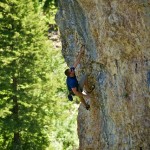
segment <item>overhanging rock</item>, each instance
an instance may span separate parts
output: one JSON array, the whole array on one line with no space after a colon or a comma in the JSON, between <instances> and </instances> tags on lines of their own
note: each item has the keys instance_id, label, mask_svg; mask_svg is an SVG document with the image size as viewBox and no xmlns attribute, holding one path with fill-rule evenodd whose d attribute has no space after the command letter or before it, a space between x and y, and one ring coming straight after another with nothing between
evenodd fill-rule
<instances>
[{"instance_id":1,"label":"overhanging rock","mask_svg":"<svg viewBox=\"0 0 150 150\"><path fill-rule=\"evenodd\" d=\"M89 74L89 84L95 84L96 88L91 95L90 103L91 107L91 111L87 111L81 104L79 108L78 119L78 133L80 144L79 150L146 150L150 149L150 4L148 0L143 1L139 0L126 1L116 0L108 1L110 0L59 0L59 9L56 18L56 20L60 30L62 42L62 53L69 67L72 65L82 44L85 44L86 48L84 56L78 69L78 74L79 78L83 72Z\"/></svg>"}]
</instances>

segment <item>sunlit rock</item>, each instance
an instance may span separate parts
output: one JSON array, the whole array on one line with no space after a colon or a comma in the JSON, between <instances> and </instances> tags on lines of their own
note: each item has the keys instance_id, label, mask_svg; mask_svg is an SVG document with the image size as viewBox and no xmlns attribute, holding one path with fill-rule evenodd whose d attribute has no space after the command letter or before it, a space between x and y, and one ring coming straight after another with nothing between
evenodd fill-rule
<instances>
[{"instance_id":1,"label":"sunlit rock","mask_svg":"<svg viewBox=\"0 0 150 150\"><path fill-rule=\"evenodd\" d=\"M91 95L90 103L91 107L90 111L87 111L81 104L79 108L78 119L78 133L80 144L79 150L150 150L150 4L149 0L134 0L130 1L114 0L110 1L106 0L60 0L59 9L56 18L60 31L62 43L62 53L69 67L72 65L77 55L82 44L85 44L86 48L85 53L80 65L77 70L77 74L79 78L84 73L88 73L89 84L95 84L96 88Z\"/></svg>"}]
</instances>

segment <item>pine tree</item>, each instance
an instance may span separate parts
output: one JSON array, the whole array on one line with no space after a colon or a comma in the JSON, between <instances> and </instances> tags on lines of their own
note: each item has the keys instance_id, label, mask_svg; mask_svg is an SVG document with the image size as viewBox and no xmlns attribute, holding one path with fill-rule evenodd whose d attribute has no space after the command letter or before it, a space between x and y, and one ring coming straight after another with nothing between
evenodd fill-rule
<instances>
[{"instance_id":1,"label":"pine tree","mask_svg":"<svg viewBox=\"0 0 150 150\"><path fill-rule=\"evenodd\" d=\"M43 3L43 7L44 11L46 11L53 5L56 7L58 7L58 0L39 0L39 2Z\"/></svg>"},{"instance_id":2,"label":"pine tree","mask_svg":"<svg viewBox=\"0 0 150 150\"><path fill-rule=\"evenodd\" d=\"M46 125L45 117L45 113L44 109L46 108L47 100L44 96L46 95L45 86L47 80L47 72L50 71L48 66L49 62L49 53L47 45L46 28L45 21L36 1L25 0L2 0L0 3L0 42L0 80L1 84L0 89L0 134L0 149L13 149L18 150L25 149L38 149L40 150L45 148L48 142L46 135L45 130L41 129Z\"/></svg>"}]
</instances>

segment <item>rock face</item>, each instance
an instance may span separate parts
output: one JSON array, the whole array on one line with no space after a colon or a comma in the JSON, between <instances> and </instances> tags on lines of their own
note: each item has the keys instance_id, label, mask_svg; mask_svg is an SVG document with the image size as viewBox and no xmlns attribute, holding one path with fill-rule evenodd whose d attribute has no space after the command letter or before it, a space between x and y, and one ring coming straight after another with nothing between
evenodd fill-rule
<instances>
[{"instance_id":1,"label":"rock face","mask_svg":"<svg viewBox=\"0 0 150 150\"><path fill-rule=\"evenodd\" d=\"M77 70L78 78L84 73L89 74L88 78L89 84L95 84L96 88L91 95L90 103L91 107L90 111L87 111L81 104L79 108L78 119L78 131L80 150L150 150L150 1L148 0L69 0L59 0L59 10L56 16L56 20L59 27L62 40L62 53L68 65L71 66L79 51L81 44L85 44L86 48L84 56Z\"/></svg>"}]
</instances>

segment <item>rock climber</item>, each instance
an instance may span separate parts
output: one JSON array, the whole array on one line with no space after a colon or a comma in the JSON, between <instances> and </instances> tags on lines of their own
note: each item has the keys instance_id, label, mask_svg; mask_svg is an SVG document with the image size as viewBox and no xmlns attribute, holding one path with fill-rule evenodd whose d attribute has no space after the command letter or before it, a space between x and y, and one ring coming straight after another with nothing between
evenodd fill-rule
<instances>
[{"instance_id":1,"label":"rock climber","mask_svg":"<svg viewBox=\"0 0 150 150\"><path fill-rule=\"evenodd\" d=\"M66 81L67 87L69 91L69 93L68 98L71 102L73 99L72 95L73 96L75 95L79 97L81 102L82 102L87 110L89 110L90 107L89 103L88 105L84 99L85 98L89 98L89 95L86 93L90 93L94 90L95 86L92 86L91 89L88 87L87 79L87 75L84 75L82 76L80 81L78 83L78 81L75 74L75 69L80 62L80 60L83 54L84 54L84 50L85 46L83 45L80 50L79 54L74 64L71 68L65 70L65 74L67 77ZM84 94L82 93L84 85L87 92Z\"/></svg>"}]
</instances>

